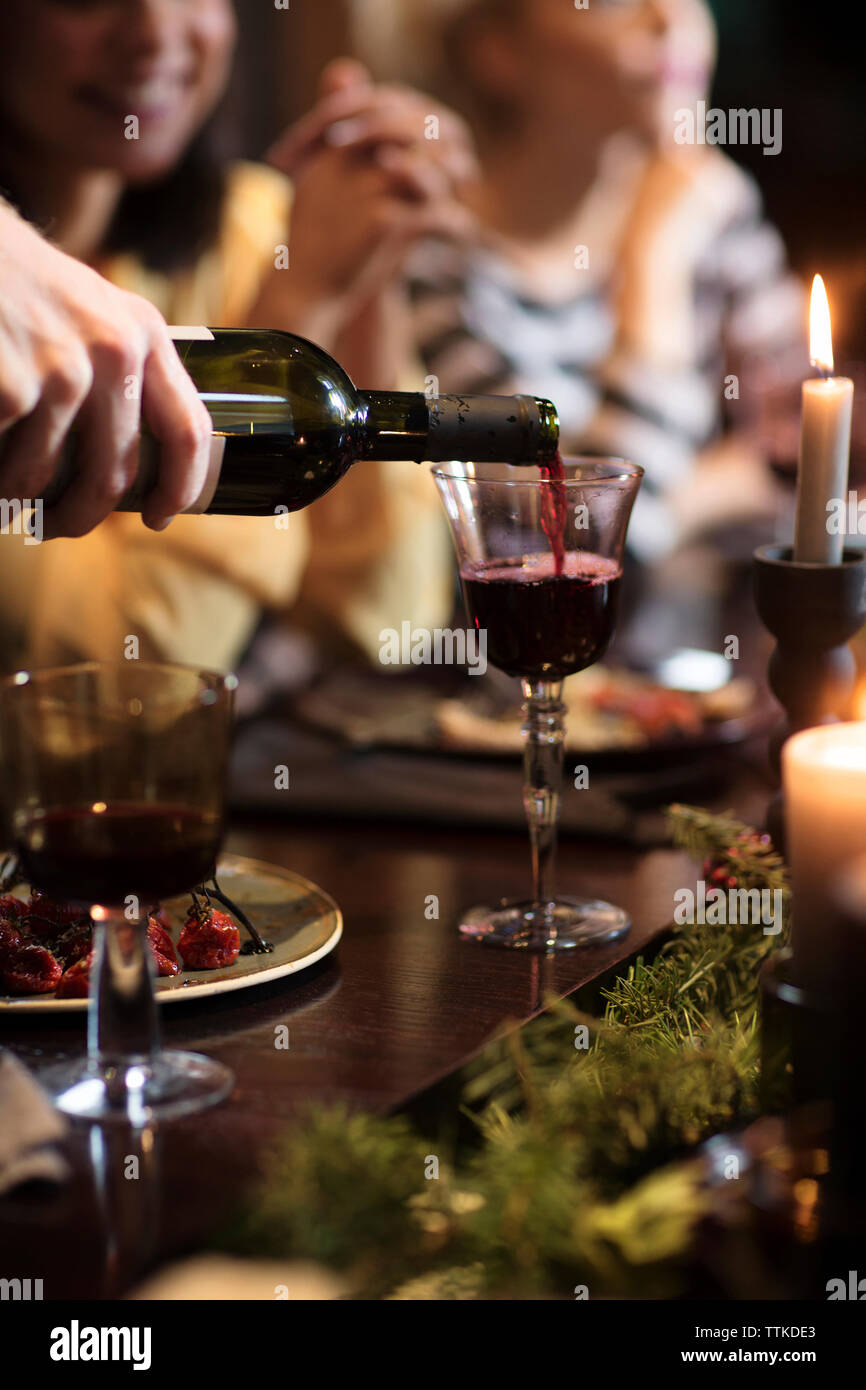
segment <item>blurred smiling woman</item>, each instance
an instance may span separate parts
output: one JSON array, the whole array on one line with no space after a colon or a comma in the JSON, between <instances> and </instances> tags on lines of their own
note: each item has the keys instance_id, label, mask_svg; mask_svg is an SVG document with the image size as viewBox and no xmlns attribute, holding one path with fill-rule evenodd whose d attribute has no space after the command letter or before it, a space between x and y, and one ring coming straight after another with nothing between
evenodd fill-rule
<instances>
[{"instance_id":1,"label":"blurred smiling woman","mask_svg":"<svg viewBox=\"0 0 866 1390\"><path fill-rule=\"evenodd\" d=\"M399 275L408 246L429 234L461 235L468 219L453 195L471 160L457 121L432 150L414 142L421 104L408 92L400 96L384 156L379 145L284 139L274 152L277 169L250 163L221 164L215 155L212 119L230 71L237 31L231 0L5 0L0 12L0 191L55 242L117 284L148 297L171 323L283 328L312 338L333 351L364 386L393 386L406 347L399 330ZM340 489L291 521L289 535L262 518L177 518L163 536L145 529L137 516L115 515L87 537L25 548L14 535L0 538L4 664L38 664L117 655L127 634L139 636L141 654L219 667L235 663L264 608L283 611L295 604L369 654L376 649L379 629L401 619L433 624L443 616L449 597L448 551L431 482L421 471L396 464L368 464L343 482ZM357 64L341 63L324 73L319 97L334 115L376 111L383 98ZM57 507L67 536L87 529L75 487ZM119 498L136 466L133 440L109 484ZM48 458L43 487L56 466L60 439ZM284 245L290 246L290 270L278 269Z\"/></svg>"}]
</instances>

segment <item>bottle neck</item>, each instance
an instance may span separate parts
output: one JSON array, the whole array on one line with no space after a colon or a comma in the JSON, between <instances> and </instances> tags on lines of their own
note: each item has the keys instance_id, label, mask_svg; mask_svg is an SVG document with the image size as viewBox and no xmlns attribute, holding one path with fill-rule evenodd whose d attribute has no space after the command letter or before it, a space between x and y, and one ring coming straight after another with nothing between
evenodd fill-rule
<instances>
[{"instance_id":1,"label":"bottle neck","mask_svg":"<svg viewBox=\"0 0 866 1390\"><path fill-rule=\"evenodd\" d=\"M455 395L425 396L419 392L359 392L365 423L365 458L387 460L504 462L532 466L552 460L559 443L559 421L552 403L529 396Z\"/></svg>"},{"instance_id":2,"label":"bottle neck","mask_svg":"<svg viewBox=\"0 0 866 1390\"><path fill-rule=\"evenodd\" d=\"M427 457L429 429L429 401L422 393L365 391L359 392L362 412L365 418L364 436L365 440L364 457L377 460L412 460L420 462Z\"/></svg>"}]
</instances>

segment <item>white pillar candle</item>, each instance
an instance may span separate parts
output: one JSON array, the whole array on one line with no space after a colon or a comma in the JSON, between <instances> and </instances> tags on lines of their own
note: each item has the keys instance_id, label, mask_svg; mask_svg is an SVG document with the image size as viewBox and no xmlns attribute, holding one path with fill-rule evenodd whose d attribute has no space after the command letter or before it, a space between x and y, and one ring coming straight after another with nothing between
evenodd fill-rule
<instances>
[{"instance_id":1,"label":"white pillar candle","mask_svg":"<svg viewBox=\"0 0 866 1390\"><path fill-rule=\"evenodd\" d=\"M866 721L822 726L800 732L789 739L781 750L785 800L787 854L792 880L792 939L794 977L801 987L821 991L829 985L834 950L831 901L841 867L859 853L866 852Z\"/></svg>"},{"instance_id":2,"label":"white pillar candle","mask_svg":"<svg viewBox=\"0 0 866 1390\"><path fill-rule=\"evenodd\" d=\"M794 558L800 562L836 564L841 562L844 543L843 534L831 534L828 528L828 503L835 499L845 499L847 494L853 398L853 383L849 378L833 377L833 356L829 306L821 276L816 276L813 283L810 316L810 357L823 376L803 382L802 391L802 414L796 514Z\"/></svg>"}]
</instances>

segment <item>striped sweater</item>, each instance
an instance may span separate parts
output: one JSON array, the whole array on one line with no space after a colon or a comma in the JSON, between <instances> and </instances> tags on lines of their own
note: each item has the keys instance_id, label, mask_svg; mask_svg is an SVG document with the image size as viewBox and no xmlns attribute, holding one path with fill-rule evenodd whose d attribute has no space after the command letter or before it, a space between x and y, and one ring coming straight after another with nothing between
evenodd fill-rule
<instances>
[{"instance_id":1,"label":"striped sweater","mask_svg":"<svg viewBox=\"0 0 866 1390\"><path fill-rule=\"evenodd\" d=\"M559 408L564 448L569 451L624 456L644 466L646 475L630 529L630 546L640 558L650 560L670 552L680 539L673 500L684 488L697 486L700 453L725 430L745 423L743 398L770 366L786 362L792 374L802 374L805 363L804 290L788 271L782 239L765 219L755 183L720 152L705 167L684 207L664 223L664 241L647 277L651 292L623 297L616 234L605 244L597 237L586 249L587 266L570 268L554 292L540 293L501 251L479 246L469 250L442 243L425 245L410 264L410 290L415 338L426 370L441 391L528 393L550 397ZM627 224L636 181L622 180L621 221ZM736 500L744 521L749 517L749 496ZM743 492L741 469L736 487Z\"/></svg>"}]
</instances>

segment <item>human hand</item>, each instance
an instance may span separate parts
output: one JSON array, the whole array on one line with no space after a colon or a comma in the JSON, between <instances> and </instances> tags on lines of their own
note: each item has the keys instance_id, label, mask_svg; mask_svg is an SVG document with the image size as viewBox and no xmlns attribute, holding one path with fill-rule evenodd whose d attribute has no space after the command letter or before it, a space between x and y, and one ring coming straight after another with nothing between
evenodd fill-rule
<instances>
[{"instance_id":1,"label":"human hand","mask_svg":"<svg viewBox=\"0 0 866 1390\"><path fill-rule=\"evenodd\" d=\"M459 200L460 189L477 171L469 135L463 121L428 98L401 87L374 86L364 68L342 59L325 70L316 106L270 150L269 161L293 178L295 188L290 231L290 269L282 283L284 316L319 318L332 334L349 323L362 307L394 281L409 245L427 236L468 237L475 221Z\"/></svg>"},{"instance_id":2,"label":"human hand","mask_svg":"<svg viewBox=\"0 0 866 1390\"><path fill-rule=\"evenodd\" d=\"M78 472L60 500L45 512L45 536L80 536L104 520L137 475L140 416L162 445L159 477L141 512L146 525L158 530L199 496L206 476L212 427L210 419L179 359L162 317L148 301L118 289L91 269L55 248L0 200L0 494L7 499L40 499L55 475L66 436L75 421Z\"/></svg>"}]
</instances>

